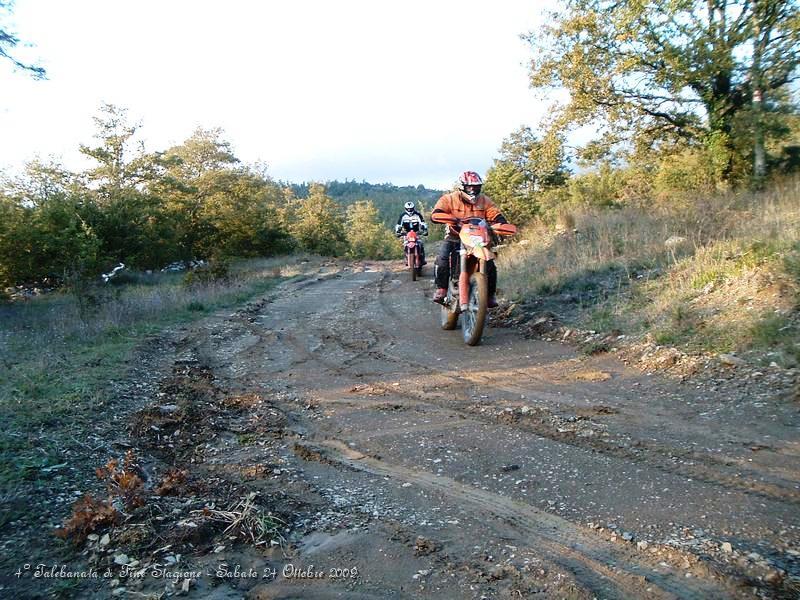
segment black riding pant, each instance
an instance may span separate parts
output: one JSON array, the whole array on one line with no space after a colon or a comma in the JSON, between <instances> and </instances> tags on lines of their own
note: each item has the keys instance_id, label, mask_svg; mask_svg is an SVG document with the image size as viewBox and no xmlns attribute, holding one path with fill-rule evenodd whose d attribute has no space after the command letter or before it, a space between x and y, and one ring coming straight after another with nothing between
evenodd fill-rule
<instances>
[{"instance_id":1,"label":"black riding pant","mask_svg":"<svg viewBox=\"0 0 800 600\"><path fill-rule=\"evenodd\" d=\"M441 246L435 262L435 283L437 288L447 288L450 275L450 268L451 260L455 261L456 267L458 268L460 258L459 254L460 246L460 242L445 239ZM496 292L497 278L497 271L494 261L487 261L487 268L488 290L490 296L494 296Z\"/></svg>"}]
</instances>

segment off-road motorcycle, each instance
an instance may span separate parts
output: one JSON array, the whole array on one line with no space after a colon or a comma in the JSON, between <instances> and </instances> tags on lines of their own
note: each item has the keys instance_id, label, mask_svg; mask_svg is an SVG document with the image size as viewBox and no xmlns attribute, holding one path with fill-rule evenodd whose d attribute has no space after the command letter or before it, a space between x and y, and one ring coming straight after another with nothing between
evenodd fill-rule
<instances>
[{"instance_id":1,"label":"off-road motorcycle","mask_svg":"<svg viewBox=\"0 0 800 600\"><path fill-rule=\"evenodd\" d=\"M487 272L487 263L495 259L494 249L499 243L498 236L510 236L516 234L516 226L504 223L489 224L483 219L473 218L462 221L459 236L461 244L459 254L451 256L450 277L448 293L441 308L441 327L446 330L456 329L459 315L463 315L462 324L462 333L465 343L472 346L480 343L487 315L489 294Z\"/></svg>"},{"instance_id":2,"label":"off-road motorcycle","mask_svg":"<svg viewBox=\"0 0 800 600\"><path fill-rule=\"evenodd\" d=\"M421 276L422 271L421 241L419 238L419 233L412 229L405 234L403 242L404 244L404 254L406 263L406 267L410 269L412 281L416 281L417 277Z\"/></svg>"}]
</instances>

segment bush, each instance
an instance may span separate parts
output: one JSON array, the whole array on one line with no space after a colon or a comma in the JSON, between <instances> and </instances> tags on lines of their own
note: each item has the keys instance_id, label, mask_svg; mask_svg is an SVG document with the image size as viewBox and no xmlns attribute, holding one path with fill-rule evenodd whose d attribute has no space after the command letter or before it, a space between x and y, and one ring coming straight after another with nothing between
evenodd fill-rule
<instances>
[{"instance_id":1,"label":"bush","mask_svg":"<svg viewBox=\"0 0 800 600\"><path fill-rule=\"evenodd\" d=\"M310 253L326 256L341 256L347 251L348 247L341 207L325 194L323 185L313 184L308 198L296 201L296 203L290 230L302 249Z\"/></svg>"},{"instance_id":2,"label":"bush","mask_svg":"<svg viewBox=\"0 0 800 600\"><path fill-rule=\"evenodd\" d=\"M390 230L380 221L378 211L371 201L359 201L350 206L347 213L347 224L349 249L348 256L355 259L371 259L380 260L392 258L399 258L402 254L401 245Z\"/></svg>"},{"instance_id":3,"label":"bush","mask_svg":"<svg viewBox=\"0 0 800 600\"><path fill-rule=\"evenodd\" d=\"M226 258L217 258L209 261L208 265L196 268L185 274L183 281L183 285L187 287L202 286L218 283L223 283L231 281L232 277L230 259Z\"/></svg>"}]
</instances>

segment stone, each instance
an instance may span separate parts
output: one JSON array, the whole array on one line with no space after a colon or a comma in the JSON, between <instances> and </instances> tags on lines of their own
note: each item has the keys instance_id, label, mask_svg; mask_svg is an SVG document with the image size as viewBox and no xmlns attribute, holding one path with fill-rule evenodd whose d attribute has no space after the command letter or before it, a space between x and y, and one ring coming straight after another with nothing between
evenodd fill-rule
<instances>
[{"instance_id":1,"label":"stone","mask_svg":"<svg viewBox=\"0 0 800 600\"><path fill-rule=\"evenodd\" d=\"M742 366L746 364L744 360L731 354L720 354L718 357L721 363L730 366Z\"/></svg>"}]
</instances>

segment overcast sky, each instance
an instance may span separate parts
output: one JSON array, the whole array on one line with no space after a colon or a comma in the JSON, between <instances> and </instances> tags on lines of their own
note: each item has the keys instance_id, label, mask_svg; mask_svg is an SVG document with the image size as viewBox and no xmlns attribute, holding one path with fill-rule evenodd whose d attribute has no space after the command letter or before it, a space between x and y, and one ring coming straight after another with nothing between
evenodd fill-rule
<instances>
[{"instance_id":1,"label":"overcast sky","mask_svg":"<svg viewBox=\"0 0 800 600\"><path fill-rule=\"evenodd\" d=\"M31 157L57 155L71 168L81 167L77 145L92 142L92 117L104 101L127 107L132 118L141 122L147 150L158 150L183 141L198 126L223 128L239 159L266 162L271 177L295 182L351 179L440 188L449 187L461 171L469 169L485 173L505 136L522 125L535 125L546 107L528 88L526 65L532 53L519 36L540 26L543 2L512 0L410 0L388 3L372 0L230 0L226 2L195 0L17 0L9 23L20 38L33 44L18 56L39 61L48 71L48 81L36 81L0 62L0 167L14 170Z\"/></svg>"}]
</instances>

